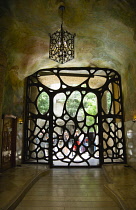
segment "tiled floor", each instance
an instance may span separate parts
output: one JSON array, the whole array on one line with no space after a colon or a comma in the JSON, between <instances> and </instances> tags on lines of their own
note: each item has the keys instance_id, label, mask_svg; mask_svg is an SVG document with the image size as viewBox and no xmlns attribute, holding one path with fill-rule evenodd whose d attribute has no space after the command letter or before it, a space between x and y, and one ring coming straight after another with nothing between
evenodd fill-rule
<instances>
[{"instance_id":1,"label":"tiled floor","mask_svg":"<svg viewBox=\"0 0 136 210\"><path fill-rule=\"evenodd\" d=\"M136 210L136 172L133 168L129 167L124 167L124 165L115 164L111 165L103 166L106 173L109 178L109 181L110 183L106 185L107 188L117 196L117 198L121 198L120 199L125 205L127 210L131 209Z\"/></svg>"},{"instance_id":2,"label":"tiled floor","mask_svg":"<svg viewBox=\"0 0 136 210\"><path fill-rule=\"evenodd\" d=\"M58 210L80 210L80 209L84 210L93 209L120 209L116 203L109 195L105 193L103 185L107 183L106 179L103 173L102 169L89 169L81 168L71 169L73 168L67 169L61 168L55 169L54 167L47 176L42 177L29 191L23 200L16 209L17 210L37 209Z\"/></svg>"},{"instance_id":3,"label":"tiled floor","mask_svg":"<svg viewBox=\"0 0 136 210\"><path fill-rule=\"evenodd\" d=\"M22 165L22 167L16 167L3 172L3 173L0 174L0 210L14 209L14 207L21 199L28 190L33 184L35 182L43 175L46 173L48 173L47 168L48 170L47 166L42 165L33 165L29 164L31 165Z\"/></svg>"},{"instance_id":4,"label":"tiled floor","mask_svg":"<svg viewBox=\"0 0 136 210\"><path fill-rule=\"evenodd\" d=\"M92 210L101 210L114 210L123 209L127 210L132 209L132 210L136 209L136 173L133 169L128 167L124 167L124 165L108 165L103 168L91 168L93 169L85 168L56 168L48 170L47 166L26 165L22 165L22 167L18 168L11 169L3 173L0 177L0 209L2 210L6 209L27 210ZM15 208L19 201L21 201L17 207ZM10 208L10 204L12 204Z\"/></svg>"}]
</instances>

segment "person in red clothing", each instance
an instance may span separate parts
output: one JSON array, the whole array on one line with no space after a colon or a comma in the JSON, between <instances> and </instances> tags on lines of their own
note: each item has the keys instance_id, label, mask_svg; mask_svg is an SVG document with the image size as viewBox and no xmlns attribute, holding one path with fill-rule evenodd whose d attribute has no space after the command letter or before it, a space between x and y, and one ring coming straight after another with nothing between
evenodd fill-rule
<instances>
[{"instance_id":1,"label":"person in red clothing","mask_svg":"<svg viewBox=\"0 0 136 210\"><path fill-rule=\"evenodd\" d=\"M80 143L79 138L79 131L77 129L76 132L74 136L74 140L73 151L76 151L77 155L79 154L79 147Z\"/></svg>"}]
</instances>

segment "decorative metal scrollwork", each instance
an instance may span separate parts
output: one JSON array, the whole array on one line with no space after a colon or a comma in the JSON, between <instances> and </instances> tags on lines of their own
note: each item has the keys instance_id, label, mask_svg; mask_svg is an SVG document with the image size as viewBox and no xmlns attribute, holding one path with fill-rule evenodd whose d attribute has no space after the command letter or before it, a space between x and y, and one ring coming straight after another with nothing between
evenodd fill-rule
<instances>
[{"instance_id":1,"label":"decorative metal scrollwork","mask_svg":"<svg viewBox=\"0 0 136 210\"><path fill-rule=\"evenodd\" d=\"M27 84L26 110L25 155L25 161L28 162L49 163L51 167L54 166L98 166L104 163L124 163L126 158L125 155L125 149L123 123L122 96L121 93L121 83L119 74L113 70L109 69L91 68L66 68L60 69L54 68L52 69L43 69L28 77Z\"/></svg>"},{"instance_id":2,"label":"decorative metal scrollwork","mask_svg":"<svg viewBox=\"0 0 136 210\"><path fill-rule=\"evenodd\" d=\"M61 25L61 29L57 31L52 34L50 34L50 42L49 57L50 59L55 61L61 64L63 64L73 59L74 59L74 40L75 34L71 34L71 33L65 30L64 32L64 30L62 26Z\"/></svg>"}]
</instances>

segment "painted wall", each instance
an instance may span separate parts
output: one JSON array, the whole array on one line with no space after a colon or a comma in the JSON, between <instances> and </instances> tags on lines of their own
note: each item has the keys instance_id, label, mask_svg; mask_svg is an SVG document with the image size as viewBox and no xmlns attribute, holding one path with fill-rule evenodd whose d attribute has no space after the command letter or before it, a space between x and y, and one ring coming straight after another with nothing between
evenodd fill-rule
<instances>
[{"instance_id":1,"label":"painted wall","mask_svg":"<svg viewBox=\"0 0 136 210\"><path fill-rule=\"evenodd\" d=\"M133 119L133 117L136 113L136 87L135 89L136 81L136 63L133 63L133 65L129 64L127 69L125 71L125 68L123 73L121 73L122 87L123 97L124 113L125 121L129 121Z\"/></svg>"},{"instance_id":2,"label":"painted wall","mask_svg":"<svg viewBox=\"0 0 136 210\"><path fill-rule=\"evenodd\" d=\"M121 74L122 82L123 97L125 124L126 132L130 125L134 114L136 114L136 90L135 86L136 82L136 78L135 74L136 70L136 20L136 0L127 0L123 1L117 0L113 1L109 0L95 0L91 1L81 0L72 0L60 1L52 0L48 1L42 0L31 1L31 7L28 7L28 0L19 1L17 0L11 1L1 0L0 5L0 82L0 99L2 103L0 105L0 114L13 114L19 117L23 116L24 94L24 79L39 69L44 68L61 67L61 65L49 59L48 55L49 49L49 33L53 33L60 28L60 21L61 23L60 13L58 9L61 4L65 5L64 26L70 33L76 33L75 42L75 59L63 65L63 67L80 66L95 66L109 68L113 68ZM132 166L136 164L135 153L136 145L133 143L132 153L130 155L130 144L127 143L128 153L128 161ZM2 127L2 120L0 120L0 130ZM131 140L126 138L126 142ZM1 141L1 132L0 134L0 143ZM132 158L134 163L132 164ZM5 63L7 64L5 68Z\"/></svg>"},{"instance_id":3,"label":"painted wall","mask_svg":"<svg viewBox=\"0 0 136 210\"><path fill-rule=\"evenodd\" d=\"M2 79L2 75L0 75L1 77L1 83L3 90L1 97L1 101L3 101L3 103L1 103L1 116L6 114L9 115L13 115L17 117L18 118L22 118L24 114L24 80L22 81L19 80L15 72L13 71L7 71L5 78ZM20 161L20 156L22 156L22 151L23 133L23 126L18 123L18 120L17 122L17 128L16 145L17 151L16 156L17 164L20 164L21 160ZM3 129L2 122L2 116L0 122L1 127L0 142L0 152L1 154L2 142L2 127ZM1 166L1 159L0 161L0 168Z\"/></svg>"},{"instance_id":4,"label":"painted wall","mask_svg":"<svg viewBox=\"0 0 136 210\"><path fill-rule=\"evenodd\" d=\"M127 70L121 75L122 83L123 102L124 111L125 129L125 137L126 145L127 161L128 165L129 165L135 169L136 169L136 123L133 122L133 117L136 113L136 90L135 86L136 82L136 75L135 77L136 68L134 64L133 65L129 65Z\"/></svg>"},{"instance_id":5,"label":"painted wall","mask_svg":"<svg viewBox=\"0 0 136 210\"><path fill-rule=\"evenodd\" d=\"M128 121L125 124L125 131L126 143L126 147L127 157L128 165L129 165L135 169L136 169L136 122Z\"/></svg>"},{"instance_id":6,"label":"painted wall","mask_svg":"<svg viewBox=\"0 0 136 210\"><path fill-rule=\"evenodd\" d=\"M6 76L5 79L4 97L3 102L3 114L12 114L18 117L21 117L23 114L23 109L24 91L24 80L19 80L16 71L8 71Z\"/></svg>"},{"instance_id":7,"label":"painted wall","mask_svg":"<svg viewBox=\"0 0 136 210\"><path fill-rule=\"evenodd\" d=\"M7 63L7 59L6 55L3 50L2 45L0 45L0 117L1 115L0 120L0 167L1 165L1 152L2 136L2 128L3 124L1 123L3 123L2 118L2 112L3 114L2 110L3 96L4 92L5 80L6 69Z\"/></svg>"}]
</instances>

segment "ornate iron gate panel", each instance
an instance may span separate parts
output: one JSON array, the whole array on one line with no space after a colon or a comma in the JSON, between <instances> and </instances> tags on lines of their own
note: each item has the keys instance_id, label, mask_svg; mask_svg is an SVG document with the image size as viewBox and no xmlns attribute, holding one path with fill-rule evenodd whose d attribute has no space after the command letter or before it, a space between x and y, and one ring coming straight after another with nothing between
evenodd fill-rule
<instances>
[{"instance_id":1,"label":"ornate iron gate panel","mask_svg":"<svg viewBox=\"0 0 136 210\"><path fill-rule=\"evenodd\" d=\"M121 83L119 74L112 69L86 68L64 68L62 69L55 68L51 69L43 69L28 77L27 82L26 105L25 140L26 138L24 158L26 162L49 163L51 167L54 166L98 166L104 163L112 163L116 162L121 163L125 163L125 149L123 123L122 97L121 94Z\"/></svg>"},{"instance_id":2,"label":"ornate iron gate panel","mask_svg":"<svg viewBox=\"0 0 136 210\"><path fill-rule=\"evenodd\" d=\"M96 113L88 113L87 107L85 107L86 101L90 93L87 90L87 88L81 88L76 87L70 88L67 87L64 91L55 95L54 100L54 106L56 101L59 103L59 109L54 107L53 114L54 112L53 119L53 165L59 165L74 166L78 164L78 166L99 165L99 153L98 122L98 112L96 109ZM93 96L97 99L93 93L91 96ZM70 104L71 101L71 106Z\"/></svg>"}]
</instances>

